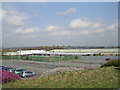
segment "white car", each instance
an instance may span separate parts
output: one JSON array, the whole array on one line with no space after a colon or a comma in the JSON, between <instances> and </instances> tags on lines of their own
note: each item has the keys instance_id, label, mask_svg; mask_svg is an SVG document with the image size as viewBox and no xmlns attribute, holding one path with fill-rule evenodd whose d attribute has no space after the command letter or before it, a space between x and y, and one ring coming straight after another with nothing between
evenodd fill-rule
<instances>
[{"instance_id":1,"label":"white car","mask_svg":"<svg viewBox=\"0 0 120 90\"><path fill-rule=\"evenodd\" d=\"M35 76L36 74L30 71L23 71L18 75L24 78L27 77Z\"/></svg>"}]
</instances>

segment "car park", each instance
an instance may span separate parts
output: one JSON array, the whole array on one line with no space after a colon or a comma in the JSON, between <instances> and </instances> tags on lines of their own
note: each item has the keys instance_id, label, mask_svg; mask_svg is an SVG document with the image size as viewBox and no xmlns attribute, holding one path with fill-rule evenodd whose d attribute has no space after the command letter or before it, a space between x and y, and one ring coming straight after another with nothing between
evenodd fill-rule
<instances>
[{"instance_id":1,"label":"car park","mask_svg":"<svg viewBox=\"0 0 120 90\"><path fill-rule=\"evenodd\" d=\"M25 70L27 71L23 71L18 75L24 78L29 77L35 76L36 74L30 71L29 71Z\"/></svg>"},{"instance_id":2,"label":"car park","mask_svg":"<svg viewBox=\"0 0 120 90\"><path fill-rule=\"evenodd\" d=\"M20 76L20 77L24 77L22 78L27 77L31 77L36 75L36 74L32 72L25 69L19 68L15 68L4 66L0 66L0 69L8 71Z\"/></svg>"}]
</instances>

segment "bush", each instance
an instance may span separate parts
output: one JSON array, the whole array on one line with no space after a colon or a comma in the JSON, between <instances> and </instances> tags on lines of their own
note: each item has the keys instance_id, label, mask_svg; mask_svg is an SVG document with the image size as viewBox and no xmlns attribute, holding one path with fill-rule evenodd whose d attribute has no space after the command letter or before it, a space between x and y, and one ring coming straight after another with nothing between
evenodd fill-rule
<instances>
[{"instance_id":1,"label":"bush","mask_svg":"<svg viewBox=\"0 0 120 90\"><path fill-rule=\"evenodd\" d=\"M78 59L78 56L75 56L75 59Z\"/></svg>"},{"instance_id":2,"label":"bush","mask_svg":"<svg viewBox=\"0 0 120 90\"><path fill-rule=\"evenodd\" d=\"M1 84L12 81L19 80L21 79L20 76L16 75L15 74L5 70L0 70L0 84Z\"/></svg>"},{"instance_id":3,"label":"bush","mask_svg":"<svg viewBox=\"0 0 120 90\"><path fill-rule=\"evenodd\" d=\"M111 66L120 67L120 60L111 60L107 62L104 64L100 66L102 67Z\"/></svg>"}]
</instances>

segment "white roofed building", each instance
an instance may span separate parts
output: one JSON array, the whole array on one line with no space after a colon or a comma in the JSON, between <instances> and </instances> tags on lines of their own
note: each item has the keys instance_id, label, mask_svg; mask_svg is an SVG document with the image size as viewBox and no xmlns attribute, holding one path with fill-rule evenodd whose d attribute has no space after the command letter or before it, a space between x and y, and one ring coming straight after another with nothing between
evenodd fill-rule
<instances>
[{"instance_id":1,"label":"white roofed building","mask_svg":"<svg viewBox=\"0 0 120 90\"><path fill-rule=\"evenodd\" d=\"M39 54L45 54L47 52L44 50L20 50L16 52L6 52L2 55L26 55Z\"/></svg>"},{"instance_id":2,"label":"white roofed building","mask_svg":"<svg viewBox=\"0 0 120 90\"><path fill-rule=\"evenodd\" d=\"M24 55L37 54L43 54L47 51L43 50L21 50L16 52L18 53L16 54L20 55Z\"/></svg>"}]
</instances>

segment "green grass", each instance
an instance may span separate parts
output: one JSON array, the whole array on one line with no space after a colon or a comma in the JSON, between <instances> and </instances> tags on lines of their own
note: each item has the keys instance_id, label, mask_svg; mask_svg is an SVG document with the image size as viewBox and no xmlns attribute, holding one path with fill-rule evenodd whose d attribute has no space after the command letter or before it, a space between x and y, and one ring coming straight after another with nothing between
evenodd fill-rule
<instances>
[{"instance_id":1,"label":"green grass","mask_svg":"<svg viewBox=\"0 0 120 90\"><path fill-rule=\"evenodd\" d=\"M103 68L98 68L94 70L82 70L71 72L67 72L66 70L66 72L50 74L46 76L40 77L30 78L22 80L12 82L3 84L3 88L14 88L12 87L17 88L118 88L118 74L120 74L120 71L118 71L112 67L105 67Z\"/></svg>"}]
</instances>

